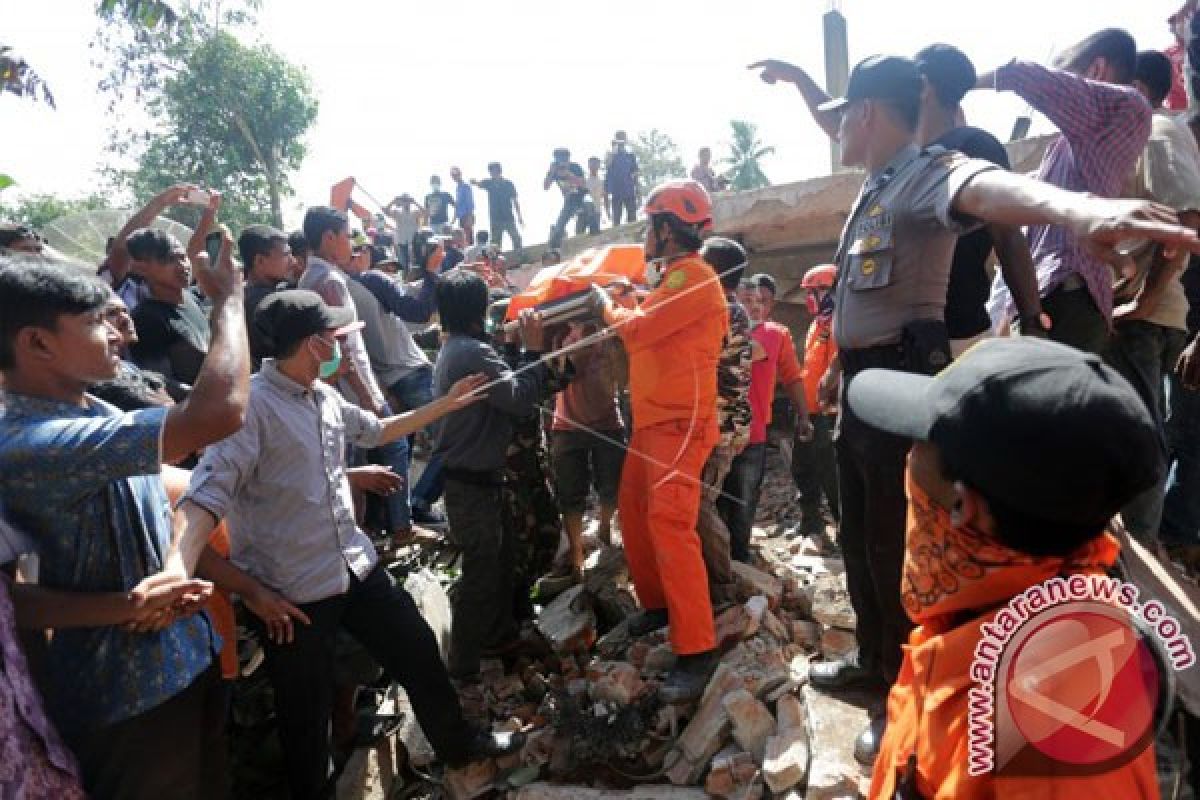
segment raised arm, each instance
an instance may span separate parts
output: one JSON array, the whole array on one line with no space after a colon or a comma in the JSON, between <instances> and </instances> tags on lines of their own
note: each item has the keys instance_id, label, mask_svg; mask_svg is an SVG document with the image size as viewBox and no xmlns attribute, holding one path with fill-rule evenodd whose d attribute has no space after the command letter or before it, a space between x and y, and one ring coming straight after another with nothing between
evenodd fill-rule
<instances>
[{"instance_id":1,"label":"raised arm","mask_svg":"<svg viewBox=\"0 0 1200 800\"><path fill-rule=\"evenodd\" d=\"M130 259L126 245L127 237L136 230L149 226L161 213L171 206L180 203L192 189L197 188L190 184L181 183L172 186L156 195L147 204L132 215L114 238L112 248L107 257L107 264L112 275L114 286L119 284L128 272Z\"/></svg>"},{"instance_id":2,"label":"raised arm","mask_svg":"<svg viewBox=\"0 0 1200 800\"><path fill-rule=\"evenodd\" d=\"M813 119L829 138L837 140L840 123L840 116L839 112L819 110L819 106L831 99L828 93L816 83L803 68L789 63L773 59L752 63L748 68L762 70L760 77L764 82L771 84L781 81L794 85L800 92Z\"/></svg>"},{"instance_id":3,"label":"raised arm","mask_svg":"<svg viewBox=\"0 0 1200 800\"><path fill-rule=\"evenodd\" d=\"M250 363L244 314L242 273L232 262L233 241L226 230L220 262L216 265L195 265L197 283L213 304L210 320L212 335L210 347L189 398L169 410L163 433L162 456L164 462L172 463L232 434L242 426L248 399Z\"/></svg>"},{"instance_id":4,"label":"raised arm","mask_svg":"<svg viewBox=\"0 0 1200 800\"><path fill-rule=\"evenodd\" d=\"M190 260L195 262L197 258L205 249L205 240L207 236L216 226L216 218L221 202L221 195L217 192L211 192L209 202L202 213L201 218L187 245L186 251Z\"/></svg>"},{"instance_id":5,"label":"raised arm","mask_svg":"<svg viewBox=\"0 0 1200 800\"><path fill-rule=\"evenodd\" d=\"M1195 231L1181 225L1177 214L1168 207L1141 200L1103 198L1067 191L1035 179L1001 170L989 170L972 176L957 194L952 203L954 211L989 222L1013 225L1063 225L1081 239L1088 239L1099 256L1107 257L1118 242L1129 239L1152 239L1170 247L1180 247L1195 252L1200 251L1200 242Z\"/></svg>"},{"instance_id":6,"label":"raised arm","mask_svg":"<svg viewBox=\"0 0 1200 800\"><path fill-rule=\"evenodd\" d=\"M1131 88L1090 80L1066 71L1022 60L1015 60L979 78L975 88L1014 92L1052 121L1062 134L1074 143L1095 146L1098 132L1126 124L1123 120L1140 119L1148 123L1151 109Z\"/></svg>"}]
</instances>

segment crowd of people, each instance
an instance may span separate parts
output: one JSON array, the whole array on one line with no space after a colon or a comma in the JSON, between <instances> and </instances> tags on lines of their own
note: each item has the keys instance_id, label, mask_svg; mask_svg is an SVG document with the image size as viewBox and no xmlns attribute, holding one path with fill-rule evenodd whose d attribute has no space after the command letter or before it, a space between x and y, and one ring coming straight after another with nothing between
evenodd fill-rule
<instances>
[{"instance_id":1,"label":"crowd of people","mask_svg":"<svg viewBox=\"0 0 1200 800\"><path fill-rule=\"evenodd\" d=\"M374 227L367 231L374 238L382 238L387 246L395 246L401 266L409 266L412 241L419 229L426 226L439 235L460 236L468 244L495 257L506 245L520 258L523 246L522 229L525 225L516 186L504 176L502 163L492 162L487 165L488 178L465 180L459 166L449 169L454 193L443 190L441 176L433 175L423 204L406 192L395 197L373 220ZM638 162L625 131L616 131L605 157L589 156L586 171L572 158L569 148L556 148L544 181L544 190L559 189L564 203L547 239L551 247L560 248L573 224L574 235L596 234L607 224L614 227L635 220L641 203L642 189ZM727 189L730 181L713 170L711 148L701 148L689 175L711 193ZM475 188L486 192L489 228L477 229Z\"/></svg>"},{"instance_id":2,"label":"crowd of people","mask_svg":"<svg viewBox=\"0 0 1200 800\"><path fill-rule=\"evenodd\" d=\"M1200 304L1190 253L1200 252L1200 131L1182 93L1194 3L1174 17L1180 48L1139 52L1130 34L1110 28L1087 38L1048 66L1017 60L981 76L961 49L936 43L910 57L873 55L853 68L844 97L830 98L802 68L774 59L753 65L767 82L796 85L818 125L839 141L843 164L866 171L832 263L811 265L799 285L810 319L799 356L789 328L773 320L778 286L741 242L717 235L711 193L725 188L703 150L689 180L668 181L640 197L638 167L623 131L585 170L560 147L544 179L564 196L549 244L559 248L572 218L579 233L645 216L645 279L592 287L579 315L553 323L536 308L508 314L512 293L496 251L506 234L520 252L521 205L499 162L477 181L452 168L453 194L434 176L423 204L399 194L371 230L356 231L344 209L313 205L294 233L254 224L234 235L219 223L221 196L184 183L167 188L127 219L98 270L43 256L38 233L18 223L0 228L0 707L0 795L29 798L223 798L231 792L226 729L237 664L236 600L262 645L291 797L330 797L358 686L339 671L339 635L346 634L406 692L438 759L450 769L518 751L524 738L470 723L459 699L480 682L481 661L534 647L536 607L583 579L588 511L601 541L622 546L641 610L625 623L634 637L665 628L676 661L657 691L663 705L686 705L700 698L720 658L713 612L734 600L734 562L749 563L775 408L791 409L801 535L819 536L834 522L858 629L852 656L812 663L808 680L817 690L863 689L877 698L854 754L874 769L871 797L1158 796L1152 745L1097 774L967 774L968 659L995 609L1041 579L1111 570L1121 546L1112 518L1165 559L1194 560L1200 546L1200 431L1196 430ZM1001 143L962 121L961 100L971 91L1014 91L1058 126L1036 178L1013 174ZM443 534L460 557L448 654L379 555ZM154 219L200 193L207 205L188 243L152 227ZM474 187L487 191L490 229L476 230Z\"/></svg>"}]
</instances>

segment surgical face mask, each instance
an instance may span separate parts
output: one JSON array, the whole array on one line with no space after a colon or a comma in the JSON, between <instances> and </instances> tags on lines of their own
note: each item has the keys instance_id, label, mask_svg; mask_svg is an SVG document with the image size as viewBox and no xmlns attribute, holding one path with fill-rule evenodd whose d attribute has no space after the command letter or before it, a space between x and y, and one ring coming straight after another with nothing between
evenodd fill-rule
<instances>
[{"instance_id":1,"label":"surgical face mask","mask_svg":"<svg viewBox=\"0 0 1200 800\"><path fill-rule=\"evenodd\" d=\"M335 338L332 344L332 357L328 360L323 360L320 362L319 375L323 380L332 377L338 370L340 366L342 357L340 344ZM311 340L308 345L311 349Z\"/></svg>"},{"instance_id":2,"label":"surgical face mask","mask_svg":"<svg viewBox=\"0 0 1200 800\"><path fill-rule=\"evenodd\" d=\"M664 266L662 259L653 259L646 262L645 271L645 278L647 286L654 288L658 286L663 278Z\"/></svg>"}]
</instances>

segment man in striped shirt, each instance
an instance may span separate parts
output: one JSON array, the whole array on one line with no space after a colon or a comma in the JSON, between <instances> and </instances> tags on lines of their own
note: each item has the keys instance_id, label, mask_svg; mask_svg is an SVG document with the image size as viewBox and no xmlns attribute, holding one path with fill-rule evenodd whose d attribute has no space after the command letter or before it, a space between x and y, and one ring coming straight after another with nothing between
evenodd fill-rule
<instances>
[{"instance_id":1,"label":"man in striped shirt","mask_svg":"<svg viewBox=\"0 0 1200 800\"><path fill-rule=\"evenodd\" d=\"M1151 127L1151 108L1131 85L1137 56L1136 44L1128 32L1110 28L1092 35L1061 55L1053 68L1016 60L979 79L976 87L1015 92L1054 123L1061 133L1046 150L1037 178L1062 188L1107 197L1120 196L1148 139ZM1052 321L1049 337L1092 353L1102 353L1111 328L1113 275L1111 265L1092 254L1076 236L1063 226L1031 225L1028 232L1043 309ZM1001 295L1007 320L1013 317L1012 300ZM994 292L1007 292L999 275Z\"/></svg>"}]
</instances>

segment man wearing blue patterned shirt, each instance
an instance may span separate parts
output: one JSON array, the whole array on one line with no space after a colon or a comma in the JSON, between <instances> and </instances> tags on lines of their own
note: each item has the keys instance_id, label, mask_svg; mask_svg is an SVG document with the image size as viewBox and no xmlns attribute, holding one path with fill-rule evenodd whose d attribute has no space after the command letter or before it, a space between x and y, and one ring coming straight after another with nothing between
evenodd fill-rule
<instances>
[{"instance_id":1,"label":"man wearing blue patterned shirt","mask_svg":"<svg viewBox=\"0 0 1200 800\"><path fill-rule=\"evenodd\" d=\"M189 400L179 405L124 413L84 392L90 384L111 379L119 365L120 336L103 315L108 293L96 280L63 266L0 264L0 368L7 391L0 417L0 498L10 519L28 533L39 558L39 584L50 591L135 594L148 588L192 583L173 534L172 515L160 475L161 463L177 461L239 429L246 404L249 362L241 300L241 277L228 256L233 244L226 235L222 260L216 267L199 266L196 279L212 303L213 342ZM213 768L225 712L215 707L220 674L212 657L218 641L207 616L185 602L154 613L114 617L95 627L58 626L49 645L43 686L50 716L79 758L88 795L99 798L220 798L225 771Z\"/></svg>"}]
</instances>

